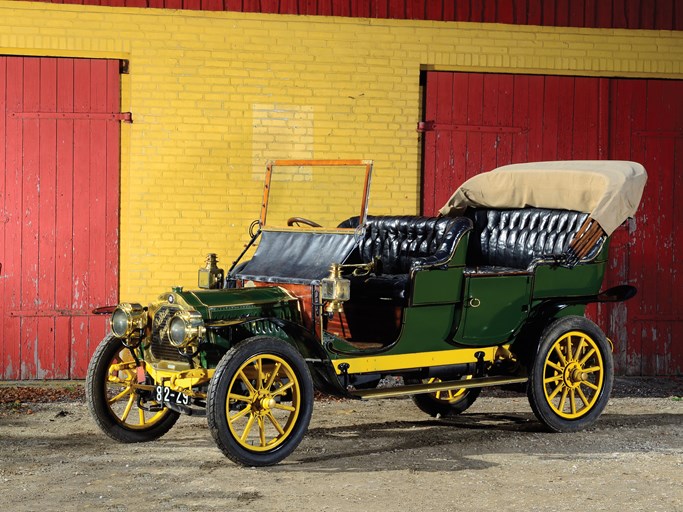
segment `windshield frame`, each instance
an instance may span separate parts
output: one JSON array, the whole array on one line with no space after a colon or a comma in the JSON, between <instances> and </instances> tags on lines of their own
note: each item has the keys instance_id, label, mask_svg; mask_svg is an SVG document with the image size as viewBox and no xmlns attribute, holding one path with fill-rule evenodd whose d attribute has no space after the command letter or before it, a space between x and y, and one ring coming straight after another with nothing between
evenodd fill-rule
<instances>
[{"instance_id":1,"label":"windshield frame","mask_svg":"<svg viewBox=\"0 0 683 512\"><path fill-rule=\"evenodd\" d=\"M365 225L367 218L371 178L374 161L370 160L324 160L312 159L290 160L271 160L267 162L263 198L259 220L262 229L275 230L280 230L333 231L347 231L351 228L311 228L271 226L267 225L268 204L270 195L272 175L275 167L298 167L302 166L321 167L365 167L365 172L364 187L359 215L359 226Z\"/></svg>"}]
</instances>

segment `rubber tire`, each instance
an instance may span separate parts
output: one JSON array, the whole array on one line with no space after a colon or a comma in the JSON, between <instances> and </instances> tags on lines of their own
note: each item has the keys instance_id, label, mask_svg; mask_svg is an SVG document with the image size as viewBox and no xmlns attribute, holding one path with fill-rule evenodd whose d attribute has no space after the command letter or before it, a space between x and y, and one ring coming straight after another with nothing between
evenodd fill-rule
<instances>
[{"instance_id":1,"label":"rubber tire","mask_svg":"<svg viewBox=\"0 0 683 512\"><path fill-rule=\"evenodd\" d=\"M245 340L230 349L221 359L209 384L207 403L207 413L209 429L218 447L229 459L238 464L250 467L260 467L274 465L286 458L297 448L307 431L312 413L314 397L314 389L312 379L307 365L301 354L285 341L265 336L256 336ZM227 423L226 408L228 388L235 374L245 361L254 356L268 354L277 356L285 360L290 366L297 378L301 394L301 406L294 428L286 439L271 451L255 452L246 449L235 440Z\"/></svg>"},{"instance_id":2,"label":"rubber tire","mask_svg":"<svg viewBox=\"0 0 683 512\"><path fill-rule=\"evenodd\" d=\"M583 430L591 426L596 422L608 403L613 383L613 363L611 346L606 337L599 327L587 318L579 316L567 316L554 321L546 327L541 336L536 354L531 369L527 391L529 402L536 417L550 432L575 432ZM603 363L603 385L599 392L597 400L586 414L576 419L563 418L556 413L548 403L544 391L544 365L548 352L563 335L573 331L583 332L591 337L598 347Z\"/></svg>"},{"instance_id":3,"label":"rubber tire","mask_svg":"<svg viewBox=\"0 0 683 512\"><path fill-rule=\"evenodd\" d=\"M463 413L475 402L481 392L481 388L470 388L465 390L464 394L460 396L457 401L450 403L448 401L436 399L432 393L415 395L411 397L416 406L422 411L433 417L453 417Z\"/></svg>"},{"instance_id":4,"label":"rubber tire","mask_svg":"<svg viewBox=\"0 0 683 512\"><path fill-rule=\"evenodd\" d=\"M130 429L120 423L107 405L105 394L105 387L109 366L114 355L125 348L119 339L110 334L102 340L95 351L89 364L86 380L86 400L91 414L96 423L103 432L111 438L121 443L133 443L146 442L158 439L169 431L174 426L180 415L176 412L166 408L166 415L158 422L145 429Z\"/></svg>"}]
</instances>

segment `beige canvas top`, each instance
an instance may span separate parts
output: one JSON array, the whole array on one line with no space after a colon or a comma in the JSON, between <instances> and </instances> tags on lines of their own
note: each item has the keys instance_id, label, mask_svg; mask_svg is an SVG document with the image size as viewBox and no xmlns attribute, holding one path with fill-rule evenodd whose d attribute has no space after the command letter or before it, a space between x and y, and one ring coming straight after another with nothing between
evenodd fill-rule
<instances>
[{"instance_id":1,"label":"beige canvas top","mask_svg":"<svg viewBox=\"0 0 683 512\"><path fill-rule=\"evenodd\" d=\"M640 202L647 177L644 167L638 163L627 161L578 161L556 161L506 165L471 178L461 185L440 211L443 215L452 216L462 214L467 207L514 208L534 207L573 210L588 213L610 235L625 219L634 215Z\"/></svg>"}]
</instances>

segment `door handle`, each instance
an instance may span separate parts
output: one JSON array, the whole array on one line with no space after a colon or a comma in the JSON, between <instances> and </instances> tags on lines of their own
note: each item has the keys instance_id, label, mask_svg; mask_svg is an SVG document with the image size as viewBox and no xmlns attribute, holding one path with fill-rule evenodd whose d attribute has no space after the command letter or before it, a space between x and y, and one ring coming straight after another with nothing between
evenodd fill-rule
<instances>
[{"instance_id":1,"label":"door handle","mask_svg":"<svg viewBox=\"0 0 683 512\"><path fill-rule=\"evenodd\" d=\"M470 307L474 308L478 308L481 304L481 300L475 297L470 297L469 301L468 303Z\"/></svg>"}]
</instances>

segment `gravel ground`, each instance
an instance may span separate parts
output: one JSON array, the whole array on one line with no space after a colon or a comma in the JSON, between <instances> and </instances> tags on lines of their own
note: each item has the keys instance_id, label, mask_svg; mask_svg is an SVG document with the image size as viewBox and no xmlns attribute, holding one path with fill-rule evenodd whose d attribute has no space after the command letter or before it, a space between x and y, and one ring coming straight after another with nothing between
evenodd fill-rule
<instances>
[{"instance_id":1,"label":"gravel ground","mask_svg":"<svg viewBox=\"0 0 683 512\"><path fill-rule=\"evenodd\" d=\"M101 510L132 511L144 508L186 511L228 510L377 511L439 509L449 511L497 510L554 511L577 508L588 511L683 512L683 379L618 379L606 411L593 429L575 434L550 434L542 431L524 396L498 391L486 391L468 412L452 420L434 420L421 413L409 399L354 401L317 400L308 434L293 455L276 467L260 469L238 467L225 458L214 445L203 418L184 417L165 437L149 444L117 445L97 430L82 399L82 383L0 383L0 497L13 510Z\"/></svg>"}]
</instances>

